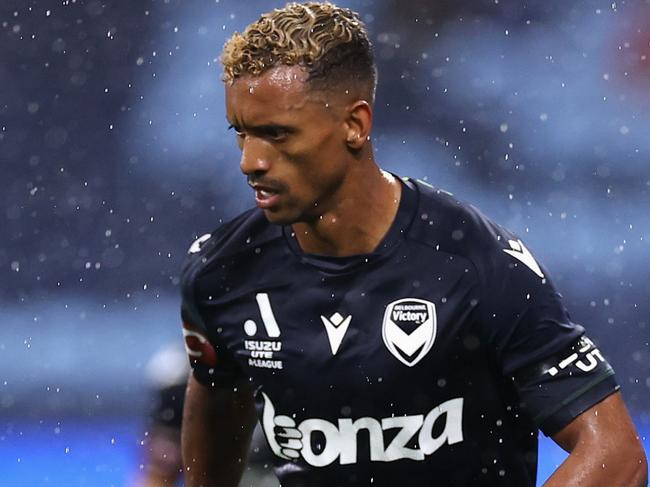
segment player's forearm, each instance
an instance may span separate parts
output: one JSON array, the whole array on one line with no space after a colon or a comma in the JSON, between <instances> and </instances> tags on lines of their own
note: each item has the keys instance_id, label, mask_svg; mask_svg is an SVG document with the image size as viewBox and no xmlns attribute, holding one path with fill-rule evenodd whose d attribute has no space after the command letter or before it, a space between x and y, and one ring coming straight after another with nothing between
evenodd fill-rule
<instances>
[{"instance_id":1,"label":"player's forearm","mask_svg":"<svg viewBox=\"0 0 650 487\"><path fill-rule=\"evenodd\" d=\"M600 487L604 486L613 487L645 487L647 483L647 462L643 449L638 441L636 443L619 448L615 451L606 451L596 442L578 444L568 457L544 485L544 487Z\"/></svg>"},{"instance_id":2,"label":"player's forearm","mask_svg":"<svg viewBox=\"0 0 650 487\"><path fill-rule=\"evenodd\" d=\"M252 399L248 391L229 391L208 389L197 382L194 378L190 378L186 395L182 431L182 450L186 487L237 487L244 468L255 416Z\"/></svg>"},{"instance_id":3,"label":"player's forearm","mask_svg":"<svg viewBox=\"0 0 650 487\"><path fill-rule=\"evenodd\" d=\"M140 487L164 487L176 485L176 480L178 477L178 472L176 472L176 475L170 475L165 473L157 472L149 472L146 478L141 481L143 482L137 486Z\"/></svg>"},{"instance_id":4,"label":"player's forearm","mask_svg":"<svg viewBox=\"0 0 650 487\"><path fill-rule=\"evenodd\" d=\"M645 487L647 482L647 461L644 450L635 427L627 410L620 392L615 392L577 417L568 425L553 436L554 440L571 454L546 483L544 487Z\"/></svg>"}]
</instances>

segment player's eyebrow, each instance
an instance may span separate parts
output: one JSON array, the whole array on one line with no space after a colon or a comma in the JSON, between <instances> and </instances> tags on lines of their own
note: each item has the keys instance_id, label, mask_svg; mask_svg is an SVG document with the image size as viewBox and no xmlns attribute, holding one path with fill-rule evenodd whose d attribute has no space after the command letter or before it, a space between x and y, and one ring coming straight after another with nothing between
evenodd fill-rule
<instances>
[{"instance_id":1,"label":"player's eyebrow","mask_svg":"<svg viewBox=\"0 0 650 487\"><path fill-rule=\"evenodd\" d=\"M297 131L297 127L288 125L272 123L262 124L258 125L242 124L238 123L238 121L234 120L232 122L228 121L229 125L228 129L244 130L255 133L263 134L279 132L291 133L295 133Z\"/></svg>"}]
</instances>

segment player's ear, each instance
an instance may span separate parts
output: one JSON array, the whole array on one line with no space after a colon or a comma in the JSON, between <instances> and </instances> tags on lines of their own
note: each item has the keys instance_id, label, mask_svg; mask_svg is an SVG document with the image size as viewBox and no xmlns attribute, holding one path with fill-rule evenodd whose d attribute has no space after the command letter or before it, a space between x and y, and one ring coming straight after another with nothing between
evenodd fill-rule
<instances>
[{"instance_id":1,"label":"player's ear","mask_svg":"<svg viewBox=\"0 0 650 487\"><path fill-rule=\"evenodd\" d=\"M372 126L372 118L373 114L371 105L366 100L358 100L347 106L346 135L346 143L349 148L355 150L361 149L365 143L369 140Z\"/></svg>"}]
</instances>

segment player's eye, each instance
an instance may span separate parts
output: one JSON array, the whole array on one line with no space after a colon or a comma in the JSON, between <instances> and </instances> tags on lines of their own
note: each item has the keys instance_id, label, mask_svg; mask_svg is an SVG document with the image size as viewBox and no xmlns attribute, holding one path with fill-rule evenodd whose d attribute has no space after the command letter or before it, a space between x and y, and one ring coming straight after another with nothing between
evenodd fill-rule
<instances>
[{"instance_id":1,"label":"player's eye","mask_svg":"<svg viewBox=\"0 0 650 487\"><path fill-rule=\"evenodd\" d=\"M281 142L285 140L289 134L288 130L282 127L272 126L262 127L262 135L276 142Z\"/></svg>"}]
</instances>

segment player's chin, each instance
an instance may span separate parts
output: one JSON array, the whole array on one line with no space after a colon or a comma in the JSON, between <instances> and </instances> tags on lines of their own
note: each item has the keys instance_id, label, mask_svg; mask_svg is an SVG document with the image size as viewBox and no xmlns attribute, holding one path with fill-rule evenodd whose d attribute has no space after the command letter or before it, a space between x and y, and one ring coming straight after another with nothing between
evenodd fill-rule
<instances>
[{"instance_id":1,"label":"player's chin","mask_svg":"<svg viewBox=\"0 0 650 487\"><path fill-rule=\"evenodd\" d=\"M263 210L263 211L268 221L273 224L282 225L289 225L294 223L297 221L295 215L293 215L289 212L280 208L267 208Z\"/></svg>"},{"instance_id":2,"label":"player's chin","mask_svg":"<svg viewBox=\"0 0 650 487\"><path fill-rule=\"evenodd\" d=\"M268 221L273 224L282 225L290 225L302 222L309 222L317 219L317 216L310 215L310 210L318 206L307 202L306 204L302 199L287 197L283 197L274 204L262 209Z\"/></svg>"}]
</instances>

